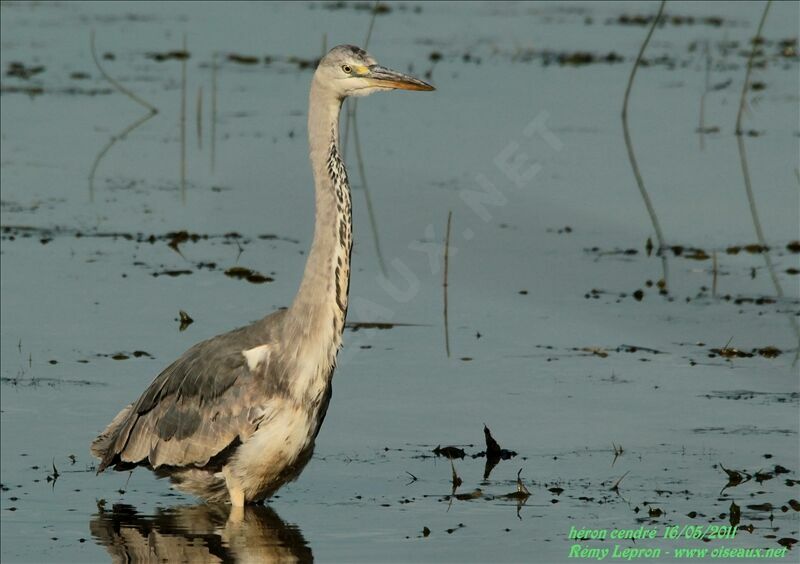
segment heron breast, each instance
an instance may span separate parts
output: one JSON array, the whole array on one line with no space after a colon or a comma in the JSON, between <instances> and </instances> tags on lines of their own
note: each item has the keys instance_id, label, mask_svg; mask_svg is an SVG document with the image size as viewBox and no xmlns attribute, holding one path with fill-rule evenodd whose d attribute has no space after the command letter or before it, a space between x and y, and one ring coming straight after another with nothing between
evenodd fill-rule
<instances>
[{"instance_id":1,"label":"heron breast","mask_svg":"<svg viewBox=\"0 0 800 564\"><path fill-rule=\"evenodd\" d=\"M307 462L306 452L312 447L315 427L312 414L302 407L290 401L278 398L270 401L264 410L268 413L257 429L239 448L231 465L232 472L239 480L246 491L254 495L258 492L275 489L299 472L298 464Z\"/></svg>"}]
</instances>

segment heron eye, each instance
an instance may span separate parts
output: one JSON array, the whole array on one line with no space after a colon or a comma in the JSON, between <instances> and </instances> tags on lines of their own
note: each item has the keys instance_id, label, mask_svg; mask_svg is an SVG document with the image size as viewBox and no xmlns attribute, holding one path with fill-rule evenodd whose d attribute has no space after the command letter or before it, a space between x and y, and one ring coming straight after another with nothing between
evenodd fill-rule
<instances>
[{"instance_id":1,"label":"heron eye","mask_svg":"<svg viewBox=\"0 0 800 564\"><path fill-rule=\"evenodd\" d=\"M344 73L350 74L352 71L352 70L351 66L347 65L344 65L341 67Z\"/></svg>"}]
</instances>

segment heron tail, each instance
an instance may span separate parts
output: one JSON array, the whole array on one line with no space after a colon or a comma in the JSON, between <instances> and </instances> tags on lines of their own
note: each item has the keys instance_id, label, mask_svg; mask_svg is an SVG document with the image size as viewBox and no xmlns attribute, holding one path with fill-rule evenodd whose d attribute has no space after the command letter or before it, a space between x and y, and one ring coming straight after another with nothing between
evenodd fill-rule
<instances>
[{"instance_id":1,"label":"heron tail","mask_svg":"<svg viewBox=\"0 0 800 564\"><path fill-rule=\"evenodd\" d=\"M132 403L118 413L104 431L93 440L90 447L92 455L102 460L97 473L102 472L116 453L110 453L109 450L113 449L120 427L133 407Z\"/></svg>"}]
</instances>

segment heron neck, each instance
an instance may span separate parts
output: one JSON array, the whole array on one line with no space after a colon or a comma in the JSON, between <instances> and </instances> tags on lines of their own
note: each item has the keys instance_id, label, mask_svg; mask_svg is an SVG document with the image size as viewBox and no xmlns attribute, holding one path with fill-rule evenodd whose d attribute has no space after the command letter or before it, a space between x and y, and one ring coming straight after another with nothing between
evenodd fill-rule
<instances>
[{"instance_id":1,"label":"heron neck","mask_svg":"<svg viewBox=\"0 0 800 564\"><path fill-rule=\"evenodd\" d=\"M299 344L308 343L313 347L319 346L322 357L333 365L336 353L341 344L341 336L347 311L352 241L352 223L350 189L344 164L339 154L339 117L342 101L313 81L310 95L308 122L310 155L315 185L315 222L314 235L300 288L291 307L291 319L295 321Z\"/></svg>"}]
</instances>

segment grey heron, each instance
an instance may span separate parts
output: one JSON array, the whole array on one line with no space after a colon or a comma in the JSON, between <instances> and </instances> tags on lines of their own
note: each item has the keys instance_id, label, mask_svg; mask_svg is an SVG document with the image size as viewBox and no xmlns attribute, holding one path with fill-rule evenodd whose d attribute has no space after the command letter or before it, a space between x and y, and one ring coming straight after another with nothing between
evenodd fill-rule
<instances>
[{"instance_id":1,"label":"grey heron","mask_svg":"<svg viewBox=\"0 0 800 564\"><path fill-rule=\"evenodd\" d=\"M348 303L352 233L351 198L347 175L339 149L339 115L344 98L397 89L427 91L435 89L424 81L378 65L374 58L358 47L340 44L322 57L312 79L309 99L308 130L310 157L315 185L315 223L313 240L300 287L289 309L277 311L252 324L195 344L159 374L137 400L123 409L91 444L92 453L100 459L98 474L110 466L120 471L145 465L161 477L169 477L178 489L210 501L228 502L237 507L269 498L282 484L296 479L309 460L331 397L331 380L341 343Z\"/></svg>"}]
</instances>

